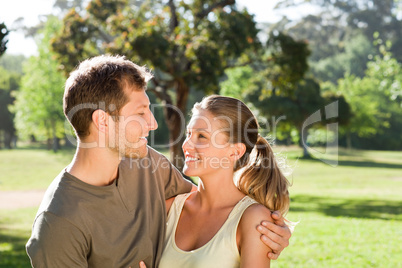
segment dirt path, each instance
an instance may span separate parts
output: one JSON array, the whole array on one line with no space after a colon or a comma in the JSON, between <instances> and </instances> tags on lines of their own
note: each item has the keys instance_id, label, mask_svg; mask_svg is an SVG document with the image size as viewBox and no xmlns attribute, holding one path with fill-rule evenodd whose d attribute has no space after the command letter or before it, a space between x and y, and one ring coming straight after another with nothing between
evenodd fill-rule
<instances>
[{"instance_id":1,"label":"dirt path","mask_svg":"<svg viewBox=\"0 0 402 268\"><path fill-rule=\"evenodd\" d=\"M39 206L45 192L45 190L30 190L28 191L0 191L0 209L13 209L31 207L35 207Z\"/></svg>"}]
</instances>

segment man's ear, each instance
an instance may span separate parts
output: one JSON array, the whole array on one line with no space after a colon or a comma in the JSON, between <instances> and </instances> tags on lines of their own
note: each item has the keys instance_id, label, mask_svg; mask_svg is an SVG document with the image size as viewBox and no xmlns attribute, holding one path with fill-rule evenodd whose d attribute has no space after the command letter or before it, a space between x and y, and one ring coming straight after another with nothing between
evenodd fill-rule
<instances>
[{"instance_id":1,"label":"man's ear","mask_svg":"<svg viewBox=\"0 0 402 268\"><path fill-rule=\"evenodd\" d=\"M235 143L234 145L233 143L233 148L232 152L230 156L236 161L241 158L244 154L246 150L246 147L244 143Z\"/></svg>"},{"instance_id":2,"label":"man's ear","mask_svg":"<svg viewBox=\"0 0 402 268\"><path fill-rule=\"evenodd\" d=\"M92 120L96 128L101 132L106 133L108 124L108 114L104 111L100 109L96 110L92 113Z\"/></svg>"}]
</instances>

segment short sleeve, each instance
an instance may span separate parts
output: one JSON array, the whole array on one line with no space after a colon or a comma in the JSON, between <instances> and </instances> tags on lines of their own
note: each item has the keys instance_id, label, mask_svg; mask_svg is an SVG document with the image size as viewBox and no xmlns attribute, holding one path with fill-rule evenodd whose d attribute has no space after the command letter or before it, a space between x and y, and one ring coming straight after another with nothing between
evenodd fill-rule
<instances>
[{"instance_id":1,"label":"short sleeve","mask_svg":"<svg viewBox=\"0 0 402 268\"><path fill-rule=\"evenodd\" d=\"M32 267L88 267L87 258L88 244L84 235L78 228L65 219L48 212L44 212L38 215L34 223L31 237L26 245L26 249L31 262Z\"/></svg>"},{"instance_id":2,"label":"short sleeve","mask_svg":"<svg viewBox=\"0 0 402 268\"><path fill-rule=\"evenodd\" d=\"M188 180L184 178L177 168L163 155L152 148L148 146L149 150L149 155L151 162L155 164L152 169L153 176L156 176L158 181L164 186L165 199L168 199L177 195L190 192L193 184Z\"/></svg>"},{"instance_id":3,"label":"short sleeve","mask_svg":"<svg viewBox=\"0 0 402 268\"><path fill-rule=\"evenodd\" d=\"M165 184L165 198L168 199L177 195L190 192L192 187L192 183L189 181L183 178L182 174L180 173L176 167L174 167L169 161L170 167L169 177L166 177Z\"/></svg>"}]
</instances>

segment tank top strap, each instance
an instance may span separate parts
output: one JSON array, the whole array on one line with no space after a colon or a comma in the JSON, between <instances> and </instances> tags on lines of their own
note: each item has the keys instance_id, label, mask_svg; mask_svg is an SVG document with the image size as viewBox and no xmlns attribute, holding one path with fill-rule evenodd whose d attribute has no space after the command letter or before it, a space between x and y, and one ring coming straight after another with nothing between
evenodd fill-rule
<instances>
[{"instance_id":1,"label":"tank top strap","mask_svg":"<svg viewBox=\"0 0 402 268\"><path fill-rule=\"evenodd\" d=\"M179 216L180 216L182 210L184 206L184 204L187 199L192 192L188 193L182 194L176 196L171 206L171 208L168 214L168 217L174 209L175 214Z\"/></svg>"},{"instance_id":2,"label":"tank top strap","mask_svg":"<svg viewBox=\"0 0 402 268\"><path fill-rule=\"evenodd\" d=\"M252 205L258 203L257 201L248 196L246 196L237 203L231 212L228 218L237 217L238 215L242 215L247 208Z\"/></svg>"}]
</instances>

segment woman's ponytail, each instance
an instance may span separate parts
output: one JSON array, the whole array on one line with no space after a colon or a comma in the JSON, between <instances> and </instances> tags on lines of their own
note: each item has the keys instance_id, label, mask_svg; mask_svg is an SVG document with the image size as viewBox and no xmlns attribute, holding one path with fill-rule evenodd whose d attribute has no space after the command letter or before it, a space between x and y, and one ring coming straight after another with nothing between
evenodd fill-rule
<instances>
[{"instance_id":1,"label":"woman's ponytail","mask_svg":"<svg viewBox=\"0 0 402 268\"><path fill-rule=\"evenodd\" d=\"M279 210L284 215L286 214L289 208L289 191L288 193L289 182L283 174L275 158L269 142L264 138L259 135L257 141L248 161L242 169L242 173L238 182L238 186L240 190L271 210Z\"/></svg>"}]
</instances>

